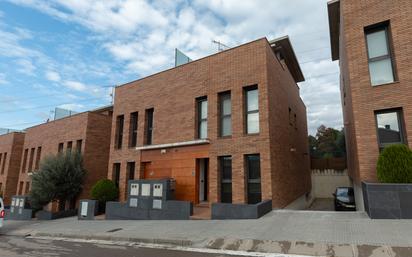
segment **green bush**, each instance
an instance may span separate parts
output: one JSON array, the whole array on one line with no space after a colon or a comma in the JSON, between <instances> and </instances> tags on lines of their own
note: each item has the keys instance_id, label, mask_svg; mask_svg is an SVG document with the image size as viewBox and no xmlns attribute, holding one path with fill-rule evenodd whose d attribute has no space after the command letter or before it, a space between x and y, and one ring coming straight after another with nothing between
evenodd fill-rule
<instances>
[{"instance_id":1,"label":"green bush","mask_svg":"<svg viewBox=\"0 0 412 257\"><path fill-rule=\"evenodd\" d=\"M98 200L100 205L104 205L107 201L113 201L117 200L119 192L117 187L113 181L106 179L101 179L94 185L91 191L91 195L92 199L97 200Z\"/></svg>"},{"instance_id":2,"label":"green bush","mask_svg":"<svg viewBox=\"0 0 412 257\"><path fill-rule=\"evenodd\" d=\"M406 145L402 144L387 146L381 153L378 160L377 167L377 172L378 180L383 183L412 183L412 152Z\"/></svg>"}]
</instances>

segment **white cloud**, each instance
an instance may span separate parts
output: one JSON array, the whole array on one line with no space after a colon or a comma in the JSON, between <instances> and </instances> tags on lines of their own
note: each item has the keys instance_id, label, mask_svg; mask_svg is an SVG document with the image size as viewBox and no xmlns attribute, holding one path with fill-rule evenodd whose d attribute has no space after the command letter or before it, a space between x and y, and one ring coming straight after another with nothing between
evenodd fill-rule
<instances>
[{"instance_id":1,"label":"white cloud","mask_svg":"<svg viewBox=\"0 0 412 257\"><path fill-rule=\"evenodd\" d=\"M45 74L45 76L49 81L58 82L62 79L61 78L59 74L60 73L58 73L54 71L47 71Z\"/></svg>"},{"instance_id":2,"label":"white cloud","mask_svg":"<svg viewBox=\"0 0 412 257\"><path fill-rule=\"evenodd\" d=\"M17 4L34 8L48 14L61 21L79 24L90 30L98 46L110 54L121 68L121 72L142 76L171 67L173 63L174 48L178 48L194 59L216 52L217 47L210 42L215 39L230 46L235 46L265 36L270 39L289 34L303 72L307 80L299 84L302 97L307 107L309 132L313 133L320 124L339 128L342 124L337 63L330 60L330 50L328 33L327 0L278 0L274 1L260 0L241 1L235 0L195 0L191 2L184 1L150 0L117 0L95 1L57 0L46 1L34 0L10 0ZM73 79L62 84L73 90L91 92L98 91L103 95L106 91L96 87L84 85L77 80L83 81L82 76L66 76L66 72L71 73L87 71L102 76L112 72L110 66L95 70L94 66L101 67L101 65L87 65L80 63L74 67L68 67L64 63L62 75ZM10 51L3 50L23 37L24 33L13 35L6 34L6 40L4 40L0 30L0 55L12 55L17 57L39 55L36 51L17 46Z\"/></svg>"},{"instance_id":3,"label":"white cloud","mask_svg":"<svg viewBox=\"0 0 412 257\"><path fill-rule=\"evenodd\" d=\"M80 82L76 81L66 81L62 83L64 84L63 85L68 88L74 90L83 92L87 90L87 86L84 84Z\"/></svg>"},{"instance_id":4,"label":"white cloud","mask_svg":"<svg viewBox=\"0 0 412 257\"><path fill-rule=\"evenodd\" d=\"M68 104L64 104L57 106L60 108L70 110L78 111L82 110L85 106L81 104L75 103L72 103Z\"/></svg>"},{"instance_id":5,"label":"white cloud","mask_svg":"<svg viewBox=\"0 0 412 257\"><path fill-rule=\"evenodd\" d=\"M0 85L8 84L8 80L7 82L6 78L5 74L1 73L0 74Z\"/></svg>"}]
</instances>

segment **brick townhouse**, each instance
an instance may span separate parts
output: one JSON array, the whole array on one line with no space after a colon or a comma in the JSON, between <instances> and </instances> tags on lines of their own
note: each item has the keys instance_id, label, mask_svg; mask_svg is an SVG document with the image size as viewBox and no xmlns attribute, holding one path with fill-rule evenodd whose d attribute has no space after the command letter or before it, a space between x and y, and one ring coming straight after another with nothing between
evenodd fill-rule
<instances>
[{"instance_id":1,"label":"brick townhouse","mask_svg":"<svg viewBox=\"0 0 412 257\"><path fill-rule=\"evenodd\" d=\"M20 173L17 186L17 195L25 195L29 193L31 184L31 173L39 168L40 162L45 156L58 153L68 149L77 150L82 153L84 166L87 172L82 193L79 198L90 198L90 192L91 188L99 179L107 177L107 169L109 154L112 113L112 106L81 113L70 116L31 127L26 129L26 133L20 165ZM76 203L73 200L71 208ZM58 208L54 204L52 208ZM65 208L62 204L59 208Z\"/></svg>"},{"instance_id":2,"label":"brick townhouse","mask_svg":"<svg viewBox=\"0 0 412 257\"><path fill-rule=\"evenodd\" d=\"M296 83L305 80L288 37L270 41L265 38L256 40L123 85L116 88L113 114L112 135L108 176L118 184L121 192L120 200L125 201L128 179L145 179L174 178L176 182L176 198L206 205L215 202L240 203L255 203L269 199L273 199L273 207L284 207L297 199L305 198L311 190L308 153L306 108L299 95L299 88Z\"/></svg>"},{"instance_id":3,"label":"brick townhouse","mask_svg":"<svg viewBox=\"0 0 412 257\"><path fill-rule=\"evenodd\" d=\"M360 185L361 181L377 182L376 165L379 153L385 146L398 143L408 144L412 148L412 141L407 137L412 135L412 5L410 0L335 0L328 3L329 22L332 54L332 60L339 60L341 76L340 85L344 117L345 130L347 141L348 163L350 176L353 181L358 208L362 210L363 206L362 190Z\"/></svg>"},{"instance_id":4,"label":"brick townhouse","mask_svg":"<svg viewBox=\"0 0 412 257\"><path fill-rule=\"evenodd\" d=\"M24 141L24 133L18 132L12 132L4 135L0 135L0 194L3 198L5 205L9 205L11 200L11 196L16 195L16 189L19 176L19 170L21 159L22 152Z\"/></svg>"}]
</instances>

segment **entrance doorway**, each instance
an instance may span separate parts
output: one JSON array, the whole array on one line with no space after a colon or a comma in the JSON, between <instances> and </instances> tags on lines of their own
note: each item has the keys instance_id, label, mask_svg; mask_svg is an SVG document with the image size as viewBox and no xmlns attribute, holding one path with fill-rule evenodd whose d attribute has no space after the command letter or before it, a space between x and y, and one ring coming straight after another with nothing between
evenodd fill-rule
<instances>
[{"instance_id":1,"label":"entrance doorway","mask_svg":"<svg viewBox=\"0 0 412 257\"><path fill-rule=\"evenodd\" d=\"M199 186L199 200L200 204L202 202L208 201L208 175L209 159L207 158L203 158L197 160L199 175L199 182L198 180Z\"/></svg>"}]
</instances>

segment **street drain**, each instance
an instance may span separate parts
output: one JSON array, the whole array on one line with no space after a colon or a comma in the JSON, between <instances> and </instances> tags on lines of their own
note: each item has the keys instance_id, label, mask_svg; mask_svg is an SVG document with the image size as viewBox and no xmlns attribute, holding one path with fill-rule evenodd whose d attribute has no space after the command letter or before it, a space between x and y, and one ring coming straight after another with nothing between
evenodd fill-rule
<instances>
[{"instance_id":1,"label":"street drain","mask_svg":"<svg viewBox=\"0 0 412 257\"><path fill-rule=\"evenodd\" d=\"M109 230L106 232L113 233L111 232L116 232L122 230L122 228L118 228L110 230Z\"/></svg>"}]
</instances>

